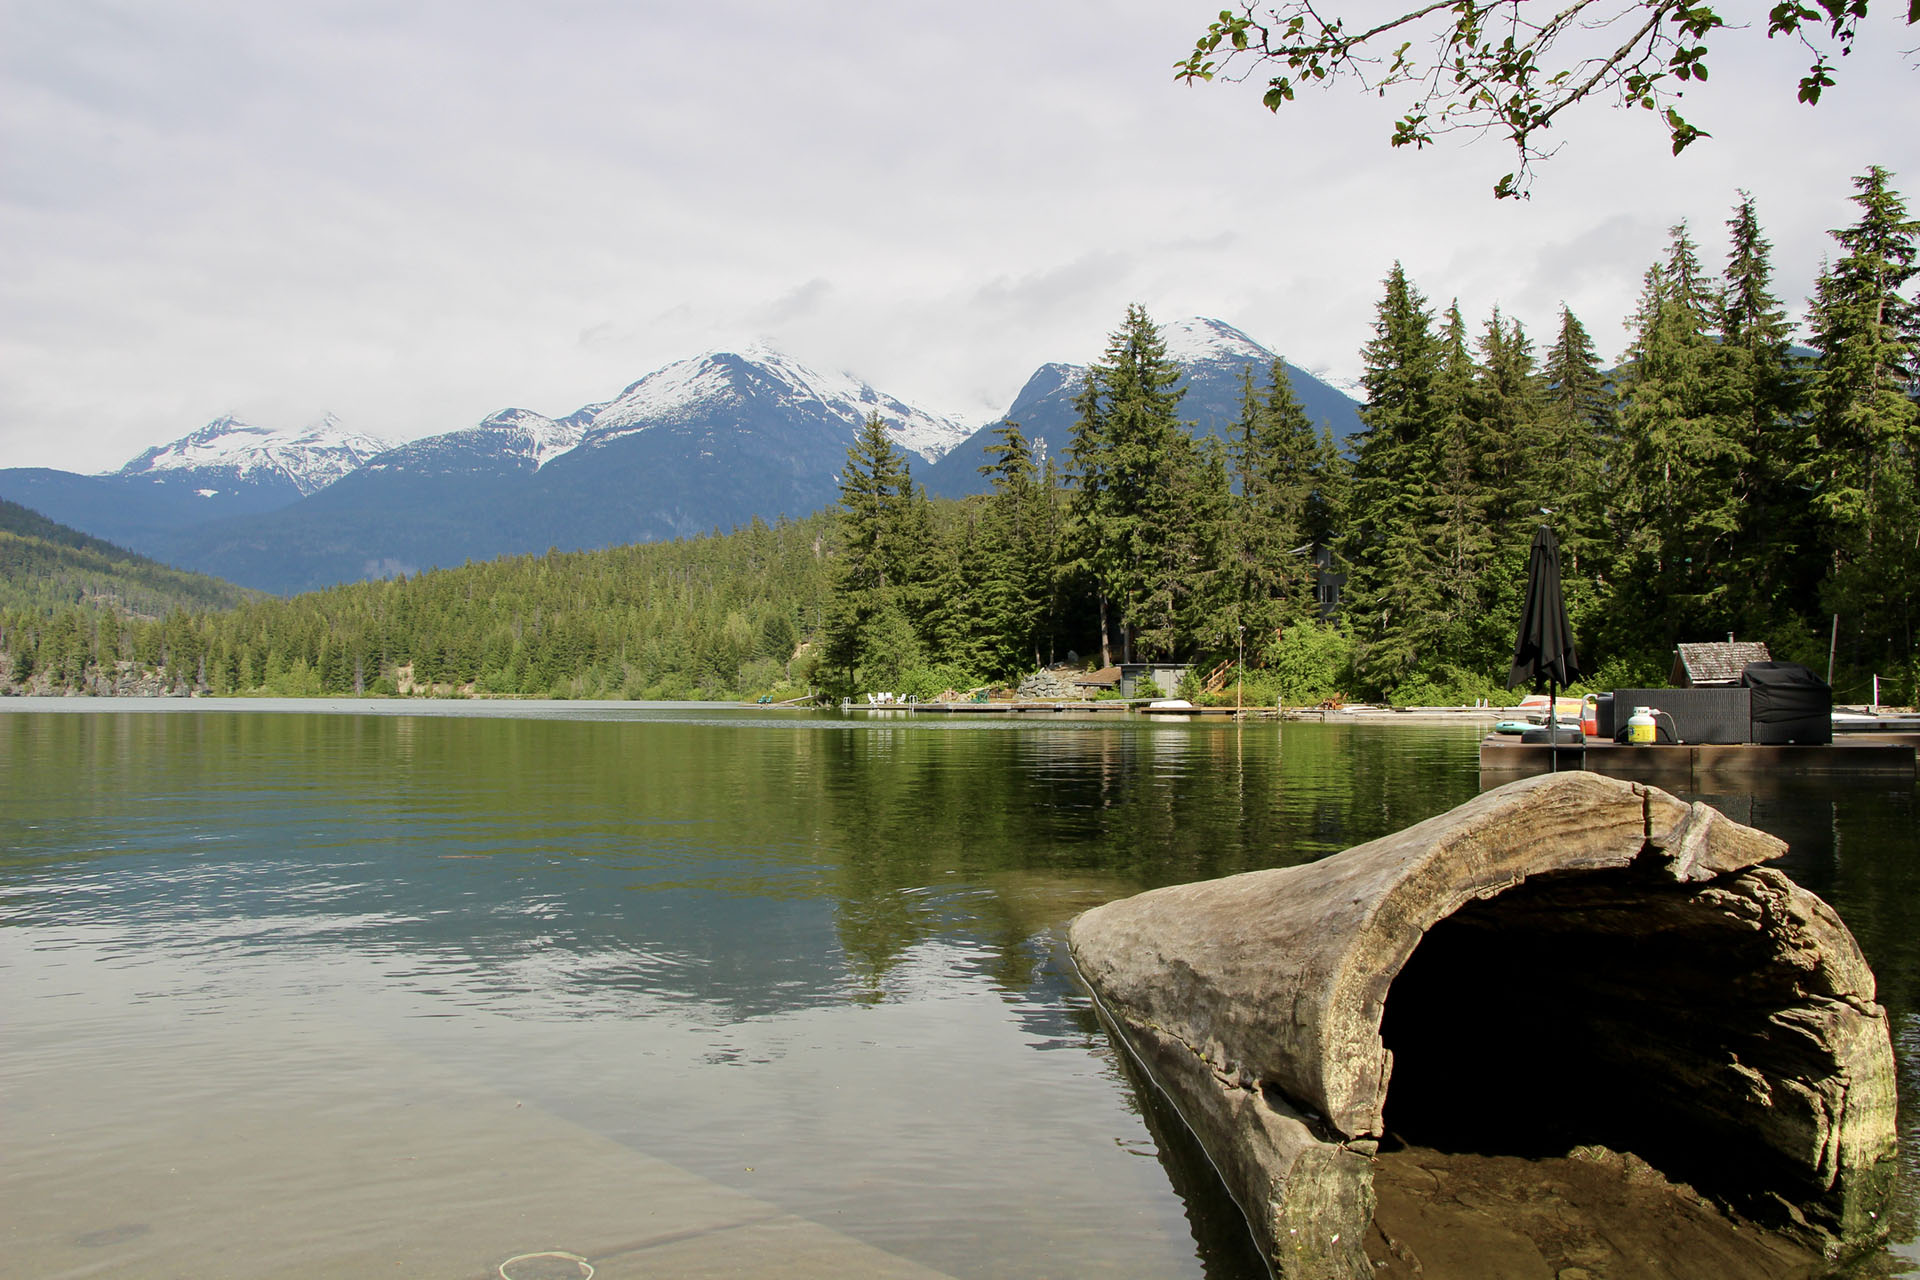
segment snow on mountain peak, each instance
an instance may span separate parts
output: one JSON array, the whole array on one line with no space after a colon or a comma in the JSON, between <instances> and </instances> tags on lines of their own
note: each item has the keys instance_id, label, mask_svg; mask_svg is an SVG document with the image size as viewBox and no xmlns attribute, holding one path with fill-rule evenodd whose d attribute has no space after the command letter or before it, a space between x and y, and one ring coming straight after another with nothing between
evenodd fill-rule
<instances>
[{"instance_id":1,"label":"snow on mountain peak","mask_svg":"<svg viewBox=\"0 0 1920 1280\"><path fill-rule=\"evenodd\" d=\"M390 447L389 442L365 434L348 431L330 412L303 428L276 431L252 425L227 414L173 442L147 450L121 468L119 474L131 476L175 472L216 474L226 482L280 477L292 483L303 497L326 487Z\"/></svg>"},{"instance_id":2,"label":"snow on mountain peak","mask_svg":"<svg viewBox=\"0 0 1920 1280\"><path fill-rule=\"evenodd\" d=\"M491 415L478 425L481 430L499 433L507 438L507 447L511 452L531 458L536 471L555 458L570 451L580 443L586 431L586 423L575 417L556 420L533 411L517 408L508 408Z\"/></svg>"},{"instance_id":3,"label":"snow on mountain peak","mask_svg":"<svg viewBox=\"0 0 1920 1280\"><path fill-rule=\"evenodd\" d=\"M736 349L715 349L665 366L634 383L592 420L591 435L599 443L665 422L684 420L698 413L745 404L750 395L763 394L788 403L816 403L828 416L843 419L854 429L872 412L883 417L895 442L931 462L971 434L966 426L886 394L850 374L823 374L757 341Z\"/></svg>"},{"instance_id":4,"label":"snow on mountain peak","mask_svg":"<svg viewBox=\"0 0 1920 1280\"><path fill-rule=\"evenodd\" d=\"M1161 333L1169 358L1182 366L1209 361L1227 360L1257 362L1269 362L1276 358L1274 353L1237 328L1218 320L1200 316L1173 321L1161 327Z\"/></svg>"}]
</instances>

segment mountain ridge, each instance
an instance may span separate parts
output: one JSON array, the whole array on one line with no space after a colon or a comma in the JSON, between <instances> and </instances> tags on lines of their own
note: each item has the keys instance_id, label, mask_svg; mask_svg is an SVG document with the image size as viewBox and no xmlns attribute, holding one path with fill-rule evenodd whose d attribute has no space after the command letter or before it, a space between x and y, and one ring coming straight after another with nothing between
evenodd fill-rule
<instances>
[{"instance_id":1,"label":"mountain ridge","mask_svg":"<svg viewBox=\"0 0 1920 1280\"><path fill-rule=\"evenodd\" d=\"M861 423L877 412L931 494L957 497L987 489L977 469L995 427L1012 416L1056 453L1067 445L1081 366L1049 362L1030 376L1007 413L974 430L845 374L824 374L760 344L676 360L627 384L618 395L556 418L517 406L498 410L473 426L389 446L349 466L342 463L374 438L352 433L331 416L300 430L273 432L228 417L144 453L116 472L87 477L44 469L0 470L0 495L155 558L261 589L286 592L512 554L677 538L767 519L801 518L838 500L837 478ZM1251 367L1259 380L1276 356L1241 331L1216 319L1175 320L1163 330L1186 367L1184 413L1198 433L1221 434L1239 409L1241 372ZM1288 365L1288 376L1314 415L1343 437L1358 426L1350 399Z\"/></svg>"},{"instance_id":2,"label":"mountain ridge","mask_svg":"<svg viewBox=\"0 0 1920 1280\"><path fill-rule=\"evenodd\" d=\"M27 610L45 615L73 605L115 608L137 617L158 618L173 608L198 609L230 607L256 594L232 584L175 569L50 519L29 508L0 498L0 607Z\"/></svg>"}]
</instances>

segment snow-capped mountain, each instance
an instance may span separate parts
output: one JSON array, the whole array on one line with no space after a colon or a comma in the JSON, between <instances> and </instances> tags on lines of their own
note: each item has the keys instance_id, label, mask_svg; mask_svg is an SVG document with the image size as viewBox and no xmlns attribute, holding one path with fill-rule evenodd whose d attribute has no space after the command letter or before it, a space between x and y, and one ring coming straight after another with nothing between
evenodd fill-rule
<instances>
[{"instance_id":1,"label":"snow-capped mountain","mask_svg":"<svg viewBox=\"0 0 1920 1280\"><path fill-rule=\"evenodd\" d=\"M1169 357L1185 371L1179 414L1197 435L1224 435L1241 410L1243 373L1250 369L1257 387L1265 387L1277 354L1235 327L1217 319L1194 317L1167 322L1160 330ZM981 428L928 469L923 479L930 493L954 498L987 491L991 484L978 470L988 459L985 451L1002 422L1013 420L1036 446L1058 457L1070 443L1075 414L1072 402L1081 390L1088 366L1051 363L1040 366L1023 387L1004 415ZM1289 364L1284 366L1289 384L1311 421L1330 429L1341 442L1360 427L1352 400L1314 376Z\"/></svg>"},{"instance_id":2,"label":"snow-capped mountain","mask_svg":"<svg viewBox=\"0 0 1920 1280\"><path fill-rule=\"evenodd\" d=\"M1193 317L1173 321L1161 327L1161 335L1170 359L1187 369L1199 364L1226 362L1239 367L1248 363L1271 362L1275 354L1235 327L1217 319Z\"/></svg>"},{"instance_id":3,"label":"snow-capped mountain","mask_svg":"<svg viewBox=\"0 0 1920 1280\"><path fill-rule=\"evenodd\" d=\"M284 480L302 497L321 490L391 447L390 443L365 434L347 431L331 413L302 428L276 431L224 416L173 442L147 450L114 473L124 477L160 477L191 481L198 488L218 491L221 487Z\"/></svg>"},{"instance_id":4,"label":"snow-capped mountain","mask_svg":"<svg viewBox=\"0 0 1920 1280\"><path fill-rule=\"evenodd\" d=\"M67 525L163 560L174 556L174 538L183 531L234 518L252 517L284 509L328 488L389 446L384 440L347 430L331 414L303 428L275 431L224 416L173 442L151 448L117 470L89 476L40 467L0 470L0 495Z\"/></svg>"},{"instance_id":5,"label":"snow-capped mountain","mask_svg":"<svg viewBox=\"0 0 1920 1280\"><path fill-rule=\"evenodd\" d=\"M579 446L593 413L584 411L557 420L527 409L507 408L490 415L474 427L418 440L390 448L363 465L360 475L400 472L418 475L455 475L534 471Z\"/></svg>"},{"instance_id":6,"label":"snow-capped mountain","mask_svg":"<svg viewBox=\"0 0 1920 1280\"><path fill-rule=\"evenodd\" d=\"M347 431L330 417L303 430L274 432L225 417L100 477L42 469L0 470L0 495L59 521L163 560L270 591L292 591L493 557L695 535L763 519L805 516L837 501L839 475L862 422L877 412L913 459L912 476L937 495L960 496L987 488L978 468L1001 420L1018 421L1039 451L1059 455L1068 446L1084 365L1044 364L1028 380L1006 414L976 431L843 374L823 374L763 345L712 351L667 365L628 385L619 395L556 418L522 408L502 409L474 426L394 446ZM1165 325L1162 337L1187 374L1180 412L1196 433L1224 433L1239 411L1244 370L1262 384L1275 355L1235 327L1197 317ZM1309 415L1343 438L1358 427L1352 400L1290 365L1286 375Z\"/></svg>"},{"instance_id":7,"label":"snow-capped mountain","mask_svg":"<svg viewBox=\"0 0 1920 1280\"><path fill-rule=\"evenodd\" d=\"M173 560L271 590L293 590L494 556L695 535L761 518L810 515L838 498L837 475L864 419L878 412L920 468L969 434L967 427L881 392L850 375L825 375L775 351L758 346L707 353L671 364L629 384L619 396L556 419L525 409L503 410L471 428L414 441L388 450L334 484L286 508L188 530L168 540Z\"/></svg>"},{"instance_id":8,"label":"snow-capped mountain","mask_svg":"<svg viewBox=\"0 0 1920 1280\"><path fill-rule=\"evenodd\" d=\"M971 433L970 427L879 391L851 374L822 374L764 345L754 344L736 351L716 350L670 364L633 383L594 417L586 438L594 448L638 431L701 419L770 403L842 420L849 425L848 441L870 414L878 413L887 423L894 442L931 463Z\"/></svg>"}]
</instances>

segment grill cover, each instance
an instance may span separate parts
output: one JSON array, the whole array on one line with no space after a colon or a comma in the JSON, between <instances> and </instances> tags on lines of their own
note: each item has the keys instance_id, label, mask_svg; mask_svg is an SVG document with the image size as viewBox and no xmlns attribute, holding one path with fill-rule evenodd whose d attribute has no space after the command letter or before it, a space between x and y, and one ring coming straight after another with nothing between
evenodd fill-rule
<instances>
[{"instance_id":1,"label":"grill cover","mask_svg":"<svg viewBox=\"0 0 1920 1280\"><path fill-rule=\"evenodd\" d=\"M1800 664L1782 661L1752 662L1743 669L1742 683L1750 689L1753 741L1760 743L1830 743L1832 739L1832 690L1818 674Z\"/></svg>"}]
</instances>

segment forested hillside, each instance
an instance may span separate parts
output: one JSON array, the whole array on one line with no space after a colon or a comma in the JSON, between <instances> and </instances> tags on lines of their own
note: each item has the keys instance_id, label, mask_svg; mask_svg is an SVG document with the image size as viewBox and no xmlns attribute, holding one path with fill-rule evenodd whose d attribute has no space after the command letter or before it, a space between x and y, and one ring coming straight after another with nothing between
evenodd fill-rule
<instances>
[{"instance_id":1,"label":"forested hillside","mask_svg":"<svg viewBox=\"0 0 1920 1280\"><path fill-rule=\"evenodd\" d=\"M1607 368L1582 322L1566 309L1544 353L1517 322L1497 312L1472 327L1455 304L1438 311L1396 264L1388 276L1365 357L1363 424L1350 460L1314 439L1282 379L1251 386L1226 448L1178 431L1177 371L1144 313L1132 310L1081 390L1072 445L1056 473L1037 476L1018 430L1004 429L991 494L965 521L958 542L930 539L926 507L871 429L843 481L846 535L827 640L829 668L845 686L892 687L917 665L947 663L987 674L1060 650L1218 662L1245 649L1259 696L1313 697L1329 687L1406 704L1497 695L1512 651L1532 530L1542 522L1557 530L1583 665L1595 687L1664 682L1675 643L1737 634L1824 670L1833 645L1839 696L1862 696L1873 673L1903 699L1914 699L1920 539L1920 310L1912 296L1917 225L1882 169L1856 179L1857 222L1840 230L1810 306L1802 356L1772 283L1771 251L1750 198L1728 220L1724 272L1711 274L1689 227L1674 227L1664 256L1647 269L1625 356Z\"/></svg>"},{"instance_id":2,"label":"forested hillside","mask_svg":"<svg viewBox=\"0 0 1920 1280\"><path fill-rule=\"evenodd\" d=\"M156 618L171 610L226 608L255 594L216 579L179 571L62 525L16 503L0 500L0 609L49 615L63 608L77 605L110 608L135 616Z\"/></svg>"},{"instance_id":3,"label":"forested hillside","mask_svg":"<svg viewBox=\"0 0 1920 1280\"><path fill-rule=\"evenodd\" d=\"M224 612L176 612L149 623L112 613L42 620L12 612L0 617L0 643L16 685L64 687L84 680L88 669L125 661L167 673L169 685L218 693L271 692L289 696L395 692L408 690L573 697L694 697L781 684L803 634L817 629L823 607L828 516L771 527L758 523L731 535L539 557L513 557L395 580L341 586L288 599L264 599Z\"/></svg>"},{"instance_id":4,"label":"forested hillside","mask_svg":"<svg viewBox=\"0 0 1920 1280\"><path fill-rule=\"evenodd\" d=\"M839 506L805 520L659 544L504 560L148 622L111 609L91 615L13 609L0 618L0 649L16 687L62 687L121 661L164 670L170 686L286 694L425 691L560 696L675 697L884 689L926 695L1006 680L1058 659L1176 658L1211 667L1245 653L1249 702L1366 695L1408 704L1498 696L1511 652L1533 528L1545 522L1560 535L1569 601L1590 685L1660 683L1676 642L1740 635L1822 669L1837 640L1836 692L1857 697L1876 673L1887 700L1914 700L1920 540L1920 311L1911 294L1919 227L1881 169L1856 180L1857 221L1837 231L1796 353L1756 209L1743 197L1728 222L1723 271L1714 276L1684 224L1646 273L1625 356L1604 362L1583 323L1566 309L1544 353L1517 322L1497 312L1471 327L1456 305L1437 310L1397 265L1389 272L1364 354L1367 403L1350 458L1314 430L1277 367L1246 370L1240 414L1223 441L1181 430L1179 371L1147 313L1132 307L1078 390L1070 448L1038 458L1018 424L1003 424L987 457L992 492L958 501L929 499L879 416L870 418L841 468Z\"/></svg>"}]
</instances>

